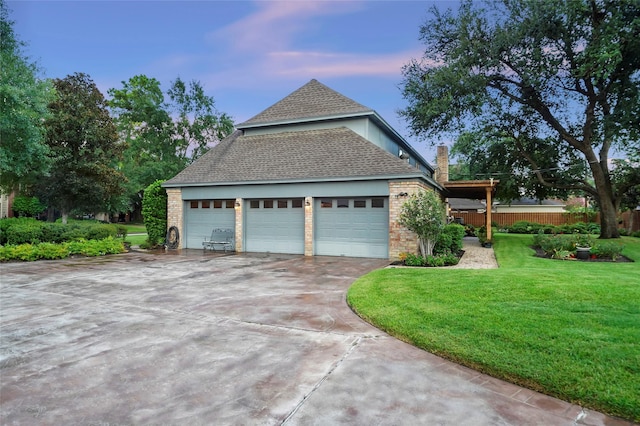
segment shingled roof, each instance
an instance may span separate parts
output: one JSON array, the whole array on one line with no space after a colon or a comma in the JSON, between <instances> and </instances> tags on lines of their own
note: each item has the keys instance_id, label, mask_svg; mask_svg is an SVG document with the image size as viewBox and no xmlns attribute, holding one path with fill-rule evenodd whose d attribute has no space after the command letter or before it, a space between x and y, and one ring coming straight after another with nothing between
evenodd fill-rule
<instances>
[{"instance_id":1,"label":"shingled roof","mask_svg":"<svg viewBox=\"0 0 640 426\"><path fill-rule=\"evenodd\" d=\"M350 114L373 113L371 109L337 92L314 79L260 113L245 122L238 125L239 129L260 124L285 122L316 118L333 117Z\"/></svg>"},{"instance_id":2,"label":"shingled roof","mask_svg":"<svg viewBox=\"0 0 640 426\"><path fill-rule=\"evenodd\" d=\"M359 178L418 177L423 176L421 171L373 144L353 131L344 127L339 128L288 132L248 136L244 136L242 131L238 130L226 138L187 168L164 184L164 186L177 186L199 184L217 184L265 181L293 181L334 180Z\"/></svg>"}]
</instances>

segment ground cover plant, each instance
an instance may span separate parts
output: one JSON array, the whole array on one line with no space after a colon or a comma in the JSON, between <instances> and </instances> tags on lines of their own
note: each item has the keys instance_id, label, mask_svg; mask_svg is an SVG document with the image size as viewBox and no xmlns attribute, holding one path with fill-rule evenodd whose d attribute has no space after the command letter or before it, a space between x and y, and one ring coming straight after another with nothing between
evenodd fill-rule
<instances>
[{"instance_id":1,"label":"ground cover plant","mask_svg":"<svg viewBox=\"0 0 640 426\"><path fill-rule=\"evenodd\" d=\"M347 294L348 303L363 318L392 335L426 350L488 374L586 407L639 422L640 416L640 325L640 241L630 237L622 237L625 248L622 254L636 261L631 263L601 263L555 262L535 256L531 235L497 234L494 238L494 249L501 268L492 270L471 270L391 268L375 271L357 280Z\"/></svg>"}]
</instances>

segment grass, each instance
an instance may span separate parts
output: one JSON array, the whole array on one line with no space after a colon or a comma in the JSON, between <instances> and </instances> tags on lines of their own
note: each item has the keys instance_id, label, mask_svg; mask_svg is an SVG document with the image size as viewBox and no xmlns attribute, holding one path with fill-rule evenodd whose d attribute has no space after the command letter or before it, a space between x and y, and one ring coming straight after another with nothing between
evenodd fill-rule
<instances>
[{"instance_id":1,"label":"grass","mask_svg":"<svg viewBox=\"0 0 640 426\"><path fill-rule=\"evenodd\" d=\"M127 230L128 234L126 240L128 242L133 246L138 246L143 243L147 240L147 232L146 228L144 224L134 223L125 223L120 225L124 226Z\"/></svg>"},{"instance_id":2,"label":"grass","mask_svg":"<svg viewBox=\"0 0 640 426\"><path fill-rule=\"evenodd\" d=\"M142 224L136 223L120 223L119 225L123 226L127 229L129 234L136 233L147 233L146 227Z\"/></svg>"},{"instance_id":3,"label":"grass","mask_svg":"<svg viewBox=\"0 0 640 426\"><path fill-rule=\"evenodd\" d=\"M469 270L438 268L415 269L401 268L377 270L357 280L348 292L347 301L360 316L388 333L428 351L488 374L580 405L637 422L640 421L640 273L640 238L623 237L624 255L637 261L633 263L613 263L565 261L537 258L530 247L532 235L497 234L494 239L494 249L501 268L494 270Z\"/></svg>"}]
</instances>

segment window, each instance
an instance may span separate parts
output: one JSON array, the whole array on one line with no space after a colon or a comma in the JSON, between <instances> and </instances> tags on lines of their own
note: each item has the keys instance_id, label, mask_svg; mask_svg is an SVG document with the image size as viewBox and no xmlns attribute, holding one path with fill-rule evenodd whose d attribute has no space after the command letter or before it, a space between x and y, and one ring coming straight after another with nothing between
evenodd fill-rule
<instances>
[{"instance_id":1,"label":"window","mask_svg":"<svg viewBox=\"0 0 640 426\"><path fill-rule=\"evenodd\" d=\"M292 208L302 208L303 204L303 200L299 199L295 199L293 200L292 201Z\"/></svg>"},{"instance_id":2,"label":"window","mask_svg":"<svg viewBox=\"0 0 640 426\"><path fill-rule=\"evenodd\" d=\"M278 200L277 203L277 207L280 208L288 208L288 200Z\"/></svg>"},{"instance_id":3,"label":"window","mask_svg":"<svg viewBox=\"0 0 640 426\"><path fill-rule=\"evenodd\" d=\"M274 206L273 200L264 200L263 203L263 208L273 208L273 204Z\"/></svg>"},{"instance_id":4,"label":"window","mask_svg":"<svg viewBox=\"0 0 640 426\"><path fill-rule=\"evenodd\" d=\"M337 207L340 208L348 208L349 206L349 201L348 199L340 198L341 199L337 199Z\"/></svg>"},{"instance_id":5,"label":"window","mask_svg":"<svg viewBox=\"0 0 640 426\"><path fill-rule=\"evenodd\" d=\"M321 199L320 205L321 203L321 208L332 208L332 201L334 200L328 199Z\"/></svg>"},{"instance_id":6,"label":"window","mask_svg":"<svg viewBox=\"0 0 640 426\"><path fill-rule=\"evenodd\" d=\"M202 201L201 206L201 208L205 209L209 209L210 207L210 201Z\"/></svg>"},{"instance_id":7,"label":"window","mask_svg":"<svg viewBox=\"0 0 640 426\"><path fill-rule=\"evenodd\" d=\"M250 203L250 208L255 209L260 207L260 205L259 200L251 200Z\"/></svg>"},{"instance_id":8,"label":"window","mask_svg":"<svg viewBox=\"0 0 640 426\"><path fill-rule=\"evenodd\" d=\"M360 200L356 199L355 201L354 199L354 208L366 208L366 200Z\"/></svg>"},{"instance_id":9,"label":"window","mask_svg":"<svg viewBox=\"0 0 640 426\"><path fill-rule=\"evenodd\" d=\"M190 208L195 209L197 209L199 204L199 202L197 201L191 201L190 204Z\"/></svg>"},{"instance_id":10,"label":"window","mask_svg":"<svg viewBox=\"0 0 640 426\"><path fill-rule=\"evenodd\" d=\"M213 207L214 209L218 209L222 208L222 200L214 200L213 203Z\"/></svg>"},{"instance_id":11,"label":"window","mask_svg":"<svg viewBox=\"0 0 640 426\"><path fill-rule=\"evenodd\" d=\"M233 200L226 200L225 204L227 209L233 209L235 205L235 201Z\"/></svg>"},{"instance_id":12,"label":"window","mask_svg":"<svg viewBox=\"0 0 640 426\"><path fill-rule=\"evenodd\" d=\"M372 201L372 208L384 208L384 198L373 198Z\"/></svg>"}]
</instances>

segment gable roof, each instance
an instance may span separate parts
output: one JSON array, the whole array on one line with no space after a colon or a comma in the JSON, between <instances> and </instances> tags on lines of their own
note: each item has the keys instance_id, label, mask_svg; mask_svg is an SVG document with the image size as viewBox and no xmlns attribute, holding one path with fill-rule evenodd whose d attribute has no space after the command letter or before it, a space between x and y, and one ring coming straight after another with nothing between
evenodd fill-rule
<instances>
[{"instance_id":1,"label":"gable roof","mask_svg":"<svg viewBox=\"0 0 640 426\"><path fill-rule=\"evenodd\" d=\"M245 136L239 129L173 178L164 183L164 187L172 187L202 185L306 181L354 180L369 178L402 178L406 177L428 179L422 172L401 159L376 146L356 133L344 127L336 128Z\"/></svg>"},{"instance_id":2,"label":"gable roof","mask_svg":"<svg viewBox=\"0 0 640 426\"><path fill-rule=\"evenodd\" d=\"M240 129L268 123L281 123L319 118L328 118L355 114L374 113L373 110L337 92L314 79L255 116L236 127Z\"/></svg>"}]
</instances>

